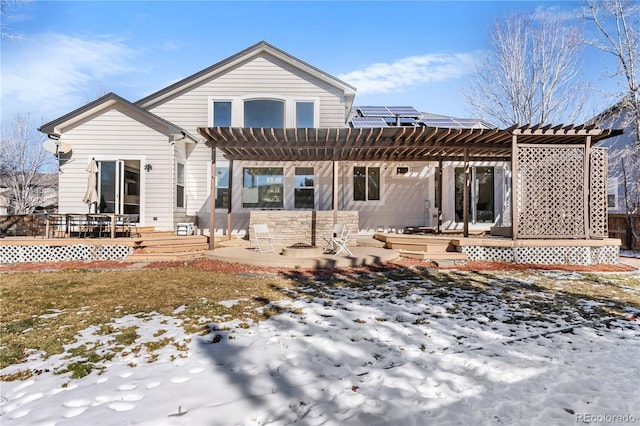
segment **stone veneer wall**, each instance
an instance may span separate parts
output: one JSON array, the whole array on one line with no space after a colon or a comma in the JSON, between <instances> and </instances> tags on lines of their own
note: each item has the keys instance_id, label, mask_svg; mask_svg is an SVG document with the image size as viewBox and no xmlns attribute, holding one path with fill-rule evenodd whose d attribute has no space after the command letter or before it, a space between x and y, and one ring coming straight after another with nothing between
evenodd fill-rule
<instances>
[{"instance_id":1,"label":"stone veneer wall","mask_svg":"<svg viewBox=\"0 0 640 426\"><path fill-rule=\"evenodd\" d=\"M330 238L332 234L334 221L333 220L334 214L333 210L327 211L298 211L276 210L256 210L250 212L249 233L250 242L254 241L253 224L266 223L277 244L290 245L301 243L323 247L326 243L324 238ZM351 229L352 242L347 245L355 245L359 218L358 211L337 211L338 223L344 224ZM312 230L315 226L315 236Z\"/></svg>"}]
</instances>

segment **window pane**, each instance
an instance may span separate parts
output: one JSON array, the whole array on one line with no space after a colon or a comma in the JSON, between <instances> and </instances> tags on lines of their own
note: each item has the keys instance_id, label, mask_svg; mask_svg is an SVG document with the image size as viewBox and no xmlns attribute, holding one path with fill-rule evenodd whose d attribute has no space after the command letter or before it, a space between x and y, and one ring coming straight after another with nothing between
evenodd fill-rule
<instances>
[{"instance_id":1,"label":"window pane","mask_svg":"<svg viewBox=\"0 0 640 426\"><path fill-rule=\"evenodd\" d=\"M176 202L176 206L181 208L184 207L184 186L178 185L176 187L176 197L177 195Z\"/></svg>"},{"instance_id":2,"label":"window pane","mask_svg":"<svg viewBox=\"0 0 640 426\"><path fill-rule=\"evenodd\" d=\"M296 128L314 128L314 102L296 102Z\"/></svg>"},{"instance_id":3,"label":"window pane","mask_svg":"<svg viewBox=\"0 0 640 426\"><path fill-rule=\"evenodd\" d=\"M178 163L177 166L176 176L176 180L177 184L184 185L184 165L180 163Z\"/></svg>"},{"instance_id":4,"label":"window pane","mask_svg":"<svg viewBox=\"0 0 640 426\"><path fill-rule=\"evenodd\" d=\"M305 209L314 209L314 192L313 188L295 188L295 198L294 207L300 209L304 208Z\"/></svg>"},{"instance_id":5,"label":"window pane","mask_svg":"<svg viewBox=\"0 0 640 426\"><path fill-rule=\"evenodd\" d=\"M231 102L225 101L215 101L213 109L213 127L231 127Z\"/></svg>"},{"instance_id":6,"label":"window pane","mask_svg":"<svg viewBox=\"0 0 640 426\"><path fill-rule=\"evenodd\" d=\"M229 178L229 167L216 167L216 191L215 208L228 208L229 202L228 198L229 192L228 188Z\"/></svg>"},{"instance_id":7,"label":"window pane","mask_svg":"<svg viewBox=\"0 0 640 426\"><path fill-rule=\"evenodd\" d=\"M284 101L266 100L253 100L244 102L244 127L249 128L284 128Z\"/></svg>"},{"instance_id":8,"label":"window pane","mask_svg":"<svg viewBox=\"0 0 640 426\"><path fill-rule=\"evenodd\" d=\"M490 223L494 221L494 190L493 167L475 167L475 173L476 181L473 189L475 193L473 198L477 199L476 206L477 216L475 220L480 223Z\"/></svg>"},{"instance_id":9,"label":"window pane","mask_svg":"<svg viewBox=\"0 0 640 426\"><path fill-rule=\"evenodd\" d=\"M295 167L295 187L314 187L314 181L313 168L311 167Z\"/></svg>"},{"instance_id":10,"label":"window pane","mask_svg":"<svg viewBox=\"0 0 640 426\"><path fill-rule=\"evenodd\" d=\"M354 201L366 201L366 167L354 167Z\"/></svg>"},{"instance_id":11,"label":"window pane","mask_svg":"<svg viewBox=\"0 0 640 426\"><path fill-rule=\"evenodd\" d=\"M368 170L368 200L380 200L380 167L370 167Z\"/></svg>"},{"instance_id":12,"label":"window pane","mask_svg":"<svg viewBox=\"0 0 640 426\"><path fill-rule=\"evenodd\" d=\"M294 203L294 208L301 208L314 209L314 172L313 167L295 167L295 180Z\"/></svg>"},{"instance_id":13,"label":"window pane","mask_svg":"<svg viewBox=\"0 0 640 426\"><path fill-rule=\"evenodd\" d=\"M229 194L229 190L227 187L223 188L218 187L216 193L215 208L228 208L229 203L228 205L229 200L228 198Z\"/></svg>"},{"instance_id":14,"label":"window pane","mask_svg":"<svg viewBox=\"0 0 640 426\"><path fill-rule=\"evenodd\" d=\"M243 207L270 208L283 208L283 168L273 167L275 168L244 168L243 173L243 194L242 192Z\"/></svg>"},{"instance_id":15,"label":"window pane","mask_svg":"<svg viewBox=\"0 0 640 426\"><path fill-rule=\"evenodd\" d=\"M219 187L228 187L229 175L229 168L227 167L216 167L216 186Z\"/></svg>"}]
</instances>

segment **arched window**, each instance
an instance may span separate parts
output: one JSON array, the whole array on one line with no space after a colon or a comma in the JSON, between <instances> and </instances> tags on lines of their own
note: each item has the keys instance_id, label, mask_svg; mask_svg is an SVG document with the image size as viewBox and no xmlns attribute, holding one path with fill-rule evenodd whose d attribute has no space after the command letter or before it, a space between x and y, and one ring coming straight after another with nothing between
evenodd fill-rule
<instances>
[{"instance_id":1,"label":"arched window","mask_svg":"<svg viewBox=\"0 0 640 426\"><path fill-rule=\"evenodd\" d=\"M284 101L276 100L260 99L262 100L249 100L244 102L244 128L284 128L285 110L285 105Z\"/></svg>"}]
</instances>

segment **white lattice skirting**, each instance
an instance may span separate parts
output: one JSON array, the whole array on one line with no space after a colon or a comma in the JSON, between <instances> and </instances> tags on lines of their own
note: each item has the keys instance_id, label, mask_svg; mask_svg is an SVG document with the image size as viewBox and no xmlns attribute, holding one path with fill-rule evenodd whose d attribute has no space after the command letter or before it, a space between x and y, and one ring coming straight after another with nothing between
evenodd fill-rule
<instances>
[{"instance_id":1,"label":"white lattice skirting","mask_svg":"<svg viewBox=\"0 0 640 426\"><path fill-rule=\"evenodd\" d=\"M91 245L77 244L79 245L57 246L42 245L26 246L0 246L0 263L14 263L37 262L75 260L93 261L94 260L124 260L130 253L132 248L122 245Z\"/></svg>"},{"instance_id":2,"label":"white lattice skirting","mask_svg":"<svg viewBox=\"0 0 640 426\"><path fill-rule=\"evenodd\" d=\"M619 260L619 246L611 245L613 246L591 247L572 247L499 247L477 246L464 246L460 247L461 251L466 254L470 260L507 262L525 264L558 264L581 265L610 264L617 264Z\"/></svg>"}]
</instances>

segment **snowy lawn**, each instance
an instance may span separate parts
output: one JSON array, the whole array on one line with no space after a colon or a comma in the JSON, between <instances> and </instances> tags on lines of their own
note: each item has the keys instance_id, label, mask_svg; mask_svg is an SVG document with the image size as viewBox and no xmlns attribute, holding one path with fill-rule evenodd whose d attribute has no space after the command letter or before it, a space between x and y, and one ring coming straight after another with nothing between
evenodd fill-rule
<instances>
[{"instance_id":1,"label":"snowy lawn","mask_svg":"<svg viewBox=\"0 0 640 426\"><path fill-rule=\"evenodd\" d=\"M205 294L191 299L160 280L154 284L174 299L186 301L168 312L150 302L135 312L120 305L121 314L102 321L88 321L58 353L48 356L34 350L25 361L3 367L0 413L2 425L320 425L426 425L508 424L539 425L640 423L640 319L640 281L637 275L598 275L569 272L441 272L417 268L381 274L290 279L227 275L231 290L208 299ZM65 328L65 321L78 328L76 320L54 321L63 318L95 316L101 303L99 298L76 308L48 308L50 317L37 319ZM3 350L8 327L18 327L3 311ZM67 291L93 275L80 272ZM107 285L103 295L108 304L113 296ZM136 288L142 279L138 275L129 285ZM24 328L18 334L27 336L34 329ZM16 296L12 293L3 293L3 299Z\"/></svg>"}]
</instances>

